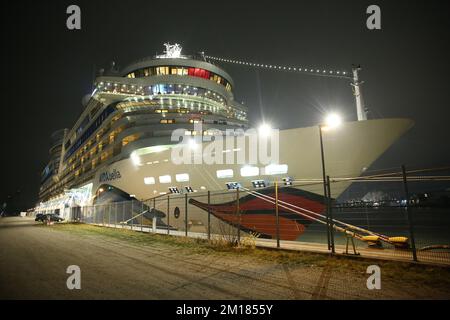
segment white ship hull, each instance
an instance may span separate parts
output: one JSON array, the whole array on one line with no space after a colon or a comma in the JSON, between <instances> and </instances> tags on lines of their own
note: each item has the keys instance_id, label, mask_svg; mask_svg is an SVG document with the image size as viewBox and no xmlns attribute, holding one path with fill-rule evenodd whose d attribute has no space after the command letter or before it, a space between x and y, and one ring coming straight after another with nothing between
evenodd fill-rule
<instances>
[{"instance_id":1,"label":"white ship hull","mask_svg":"<svg viewBox=\"0 0 450 320\"><path fill-rule=\"evenodd\" d=\"M92 196L105 184L115 187L139 199L148 199L169 192L169 187L176 187L183 191L186 185L199 192L208 190L213 191L226 190L226 182L239 182L244 188L252 188L252 181L261 179L270 182L279 181L284 177L289 177L293 179L322 179L322 170L318 127L307 127L280 131L279 163L288 165L288 173L279 175L263 175L248 177L239 176L243 164L182 164L176 165L171 162L171 149L140 156L140 166L130 158L116 162L98 170L93 181ZM358 177L396 141L399 137L412 127L413 121L406 119L380 119L345 123L340 127L323 133L326 172L331 178L350 177ZM349 186L350 182L341 182L334 185L331 191L332 197L336 198ZM235 176L227 178L217 178L217 170L232 169ZM323 194L323 185L305 186L301 188L318 194ZM120 172L120 178L116 177L107 181L100 178L103 173ZM188 173L189 181L178 183L175 179L175 174ZM171 175L171 183L159 183L159 176ZM155 184L148 185L143 182L146 177L155 177Z\"/></svg>"},{"instance_id":2,"label":"white ship hull","mask_svg":"<svg viewBox=\"0 0 450 320\"><path fill-rule=\"evenodd\" d=\"M152 208L154 203L156 208L164 216L162 222L174 229L185 230L186 222L184 218L186 205L184 194L170 194L169 188L176 188L186 194L185 186L190 186L194 192L188 194L189 199L188 210L189 231L207 232L207 210L208 212L206 191L212 191L211 204L220 205L219 209L211 208L212 225L217 225L224 221L234 225L236 190L227 190L226 183L237 182L245 189L254 189L251 181L264 180L267 184L266 194L273 195L270 186L286 177L296 180L311 179L320 181L322 177L322 169L318 127L307 127L280 131L280 164L287 164L288 170L287 174L273 175L265 175L263 169L260 176L242 177L239 172L243 165L220 164L208 165L202 164L176 165L171 162L171 149L139 156L139 165L132 159L126 159L99 169L93 181L92 196L93 203L105 203L105 198L101 202L100 192L110 187L118 189L139 200L158 198L156 202L151 201L145 202ZM406 119L382 119L345 123L337 129L323 132L326 172L331 178L358 177L403 134L412 127L413 121ZM240 224L243 230L256 232L266 237L274 237L275 230L273 206L251 195L247 192L241 190L240 194L243 213ZM321 214L324 210L323 199L323 183L295 183L292 187L281 189L281 199ZM287 212L281 212L282 233L280 238L294 241L303 233L310 222L300 216ZM350 184L349 180L332 184L331 195L336 199ZM217 178L217 170L232 169L235 175L231 178ZM189 174L189 181L177 182L175 178L176 174ZM171 183L159 183L159 176L171 176ZM155 179L155 184L145 184L144 179L151 177ZM107 172L112 173L110 181L104 181ZM166 202L169 196L171 200L169 206ZM134 215L139 214L139 209L135 209ZM152 222L144 218L146 225ZM142 221L137 218L136 223ZM257 191L264 192L262 188Z\"/></svg>"}]
</instances>

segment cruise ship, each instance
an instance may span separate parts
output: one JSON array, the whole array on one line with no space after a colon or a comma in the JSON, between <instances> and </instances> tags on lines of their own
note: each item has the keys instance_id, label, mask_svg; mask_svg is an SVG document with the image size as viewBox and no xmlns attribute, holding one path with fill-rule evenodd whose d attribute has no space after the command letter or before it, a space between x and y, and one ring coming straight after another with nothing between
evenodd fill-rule
<instances>
[{"instance_id":1,"label":"cruise ship","mask_svg":"<svg viewBox=\"0 0 450 320\"><path fill-rule=\"evenodd\" d=\"M321 151L324 150L326 174L333 178L359 176L414 124L410 119L379 119L344 122L339 127L326 130L318 125L277 131L278 157L273 162L250 161L247 156L253 146L251 142L241 145L236 140L250 129L247 107L235 100L233 92L236 85L231 76L219 65L201 54L191 56L181 55L181 46L167 44L165 53L137 61L119 69L114 65L108 70L101 70L95 79L93 92L83 99L83 111L72 128L59 130L52 135L49 162L43 171L36 212L55 213L68 220L75 219L84 206L131 200L143 202L152 198L189 195L189 226L195 225L198 231L206 231L208 211L217 222L232 224L238 193L241 213L239 226L245 232L256 232L262 237L273 238L275 233L274 224L273 205L250 192L273 196L275 182L284 184L279 193L280 199L305 209L320 213L324 211L323 185L319 183L304 184L293 182L303 180L319 181L323 177ZM193 151L190 161L174 163L174 150L181 144L173 139L173 132L180 132L185 146L191 142L192 149L208 151L208 138L220 136L226 141L224 149L211 151L232 159L240 152L244 154L244 161L219 161L207 163L195 159L199 152ZM281 239L296 240L311 221L291 212L280 212ZM159 209L162 215L171 218L159 223L167 228L182 229L187 223L182 219L185 206L181 205L167 210ZM336 199L351 183L342 181L331 188L331 195ZM223 194L208 205L205 196L208 191ZM323 137L321 149L320 129Z\"/></svg>"}]
</instances>

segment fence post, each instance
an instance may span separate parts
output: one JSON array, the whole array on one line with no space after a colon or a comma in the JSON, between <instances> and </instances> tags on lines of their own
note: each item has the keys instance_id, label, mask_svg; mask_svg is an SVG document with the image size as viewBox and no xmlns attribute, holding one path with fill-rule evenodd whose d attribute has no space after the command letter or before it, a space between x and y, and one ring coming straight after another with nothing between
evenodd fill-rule
<instances>
[{"instance_id":1,"label":"fence post","mask_svg":"<svg viewBox=\"0 0 450 320\"><path fill-rule=\"evenodd\" d=\"M276 223L276 232L277 248L280 248L280 234L279 217L278 194L278 182L275 182L275 205Z\"/></svg>"},{"instance_id":2,"label":"fence post","mask_svg":"<svg viewBox=\"0 0 450 320\"><path fill-rule=\"evenodd\" d=\"M409 196L409 192L407 182L406 169L405 165L402 165L402 170L404 189L405 194L406 198L406 206L408 219L409 229L411 241L411 247L414 261L418 261L417 259L417 255L415 243L414 228L412 214L412 209L409 204L410 199Z\"/></svg>"},{"instance_id":3,"label":"fence post","mask_svg":"<svg viewBox=\"0 0 450 320\"><path fill-rule=\"evenodd\" d=\"M125 206L126 202L123 202L122 211L122 229L124 228L125 216Z\"/></svg>"},{"instance_id":4,"label":"fence post","mask_svg":"<svg viewBox=\"0 0 450 320\"><path fill-rule=\"evenodd\" d=\"M240 233L241 225L240 208L240 200L239 191L239 187L237 187L236 192L236 212L238 219L238 227L237 234L238 238L237 240L239 245L240 243Z\"/></svg>"},{"instance_id":5,"label":"fence post","mask_svg":"<svg viewBox=\"0 0 450 320\"><path fill-rule=\"evenodd\" d=\"M118 204L116 201L115 205L115 209L114 222L114 228L117 228L117 214Z\"/></svg>"},{"instance_id":6,"label":"fence post","mask_svg":"<svg viewBox=\"0 0 450 320\"><path fill-rule=\"evenodd\" d=\"M329 216L328 214L329 222L330 238L332 254L336 253L335 252L334 233L334 225L333 221L332 208L331 203L332 205L331 195L331 191L330 178L331 177L327 176L327 187L328 195L327 193L328 205L327 203L328 208Z\"/></svg>"},{"instance_id":7,"label":"fence post","mask_svg":"<svg viewBox=\"0 0 450 320\"><path fill-rule=\"evenodd\" d=\"M94 204L93 207L93 219L95 225L97 222L96 208Z\"/></svg>"},{"instance_id":8,"label":"fence post","mask_svg":"<svg viewBox=\"0 0 450 320\"><path fill-rule=\"evenodd\" d=\"M170 212L169 214L170 208L170 196L167 196L167 234L170 235Z\"/></svg>"},{"instance_id":9,"label":"fence post","mask_svg":"<svg viewBox=\"0 0 450 320\"><path fill-rule=\"evenodd\" d=\"M211 215L210 206L210 192L209 189L207 195L208 199L208 239L209 241L211 237L211 233L210 226L211 228L210 213Z\"/></svg>"},{"instance_id":10,"label":"fence post","mask_svg":"<svg viewBox=\"0 0 450 320\"><path fill-rule=\"evenodd\" d=\"M154 197L153 202L153 220L152 222L153 232L156 233L157 226L156 225L157 220L156 215L156 200Z\"/></svg>"},{"instance_id":11,"label":"fence post","mask_svg":"<svg viewBox=\"0 0 450 320\"><path fill-rule=\"evenodd\" d=\"M145 203L141 202L141 213L140 211L141 217L141 232L143 232L143 218L144 214L143 216L144 208L144 204Z\"/></svg>"},{"instance_id":12,"label":"fence post","mask_svg":"<svg viewBox=\"0 0 450 320\"><path fill-rule=\"evenodd\" d=\"M185 235L187 238L188 234L188 201L187 192L185 195Z\"/></svg>"},{"instance_id":13,"label":"fence post","mask_svg":"<svg viewBox=\"0 0 450 320\"><path fill-rule=\"evenodd\" d=\"M111 210L112 204L111 202L108 206L109 210L108 211L108 227L111 227Z\"/></svg>"},{"instance_id":14,"label":"fence post","mask_svg":"<svg viewBox=\"0 0 450 320\"><path fill-rule=\"evenodd\" d=\"M133 206L134 208L133 204L133 200L131 200L131 221L130 219L131 223L131 230L133 230L133 208L134 210Z\"/></svg>"}]
</instances>

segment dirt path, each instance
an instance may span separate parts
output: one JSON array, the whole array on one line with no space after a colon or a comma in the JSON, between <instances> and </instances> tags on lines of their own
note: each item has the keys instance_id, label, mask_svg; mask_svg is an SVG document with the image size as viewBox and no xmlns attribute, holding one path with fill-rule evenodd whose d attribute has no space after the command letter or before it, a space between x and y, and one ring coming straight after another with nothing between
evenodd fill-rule
<instances>
[{"instance_id":1,"label":"dirt path","mask_svg":"<svg viewBox=\"0 0 450 320\"><path fill-rule=\"evenodd\" d=\"M144 246L100 235L90 235L84 236L51 228L36 226L33 221L25 218L1 218L0 223L0 299L350 299L449 298L449 294L425 287L419 294L413 284L409 285L400 283L382 282L382 290L367 290L366 285L367 274L348 274L310 265L300 266L287 266L275 262L255 260L243 255L227 256L216 254L209 255L194 253L189 250L172 247L168 244L158 243ZM81 269L81 290L68 290L66 286L67 275L66 268L70 265L78 265Z\"/></svg>"}]
</instances>

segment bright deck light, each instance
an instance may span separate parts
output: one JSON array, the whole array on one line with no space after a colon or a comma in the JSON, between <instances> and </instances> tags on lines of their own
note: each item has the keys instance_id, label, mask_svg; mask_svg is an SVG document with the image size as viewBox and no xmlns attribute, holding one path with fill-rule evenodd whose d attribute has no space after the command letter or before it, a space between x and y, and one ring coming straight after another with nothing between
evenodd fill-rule
<instances>
[{"instance_id":1,"label":"bright deck light","mask_svg":"<svg viewBox=\"0 0 450 320\"><path fill-rule=\"evenodd\" d=\"M271 126L267 124L263 123L265 124L260 125L258 129L259 134L262 136L266 136L266 137L270 135L272 130Z\"/></svg>"},{"instance_id":2,"label":"bright deck light","mask_svg":"<svg viewBox=\"0 0 450 320\"><path fill-rule=\"evenodd\" d=\"M342 122L342 118L337 114L334 113L330 114L325 118L325 124L327 128L334 128L340 126Z\"/></svg>"}]
</instances>

